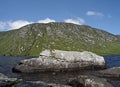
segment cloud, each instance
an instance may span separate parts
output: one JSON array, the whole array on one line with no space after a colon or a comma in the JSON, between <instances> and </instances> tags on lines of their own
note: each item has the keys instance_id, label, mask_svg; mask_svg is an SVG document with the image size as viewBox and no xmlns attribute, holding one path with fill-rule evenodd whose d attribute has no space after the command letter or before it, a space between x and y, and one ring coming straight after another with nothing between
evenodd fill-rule
<instances>
[{"instance_id":1,"label":"cloud","mask_svg":"<svg viewBox=\"0 0 120 87\"><path fill-rule=\"evenodd\" d=\"M78 19L65 19L64 22L67 23L71 23L80 25L84 23L85 22L84 19L80 18L76 18Z\"/></svg>"},{"instance_id":2,"label":"cloud","mask_svg":"<svg viewBox=\"0 0 120 87\"><path fill-rule=\"evenodd\" d=\"M6 25L6 23L1 21L0 22L0 29L4 29L4 28Z\"/></svg>"},{"instance_id":3,"label":"cloud","mask_svg":"<svg viewBox=\"0 0 120 87\"><path fill-rule=\"evenodd\" d=\"M36 21L37 22L30 21L32 22L24 20L8 21L5 22L1 21L0 22L0 31L4 31L9 30L18 29L26 25L33 23L43 23L56 22L55 20L48 18L45 19Z\"/></svg>"},{"instance_id":4,"label":"cloud","mask_svg":"<svg viewBox=\"0 0 120 87\"><path fill-rule=\"evenodd\" d=\"M36 22L31 22L24 20L19 20L12 22L8 22L8 27L9 25L10 29L17 29L23 26L33 23L44 23L55 22L55 20L48 18L47 18L43 20L39 20Z\"/></svg>"},{"instance_id":5,"label":"cloud","mask_svg":"<svg viewBox=\"0 0 120 87\"><path fill-rule=\"evenodd\" d=\"M15 21L11 22L11 21L7 23L9 27L9 30L13 29L17 29L21 27L32 23L33 22L29 22L24 20L19 20Z\"/></svg>"},{"instance_id":6,"label":"cloud","mask_svg":"<svg viewBox=\"0 0 120 87\"><path fill-rule=\"evenodd\" d=\"M38 23L46 23L53 22L57 22L55 20L48 18L47 18L43 20L39 20Z\"/></svg>"},{"instance_id":7,"label":"cloud","mask_svg":"<svg viewBox=\"0 0 120 87\"><path fill-rule=\"evenodd\" d=\"M86 14L90 16L95 15L96 15L96 13L92 11L88 11Z\"/></svg>"},{"instance_id":8,"label":"cloud","mask_svg":"<svg viewBox=\"0 0 120 87\"><path fill-rule=\"evenodd\" d=\"M54 19L47 18L45 19L36 21L36 22L24 20L8 21L4 22L2 21L0 21L0 31L6 31L16 29L18 29L26 25L33 23L43 23L56 22ZM72 23L80 25L84 23L85 22L84 19L80 18L76 18L78 19L65 19L64 22L68 23Z\"/></svg>"},{"instance_id":9,"label":"cloud","mask_svg":"<svg viewBox=\"0 0 120 87\"><path fill-rule=\"evenodd\" d=\"M98 16L103 17L105 15L102 13L93 11L89 11L85 13L87 14L85 15L92 16Z\"/></svg>"}]
</instances>

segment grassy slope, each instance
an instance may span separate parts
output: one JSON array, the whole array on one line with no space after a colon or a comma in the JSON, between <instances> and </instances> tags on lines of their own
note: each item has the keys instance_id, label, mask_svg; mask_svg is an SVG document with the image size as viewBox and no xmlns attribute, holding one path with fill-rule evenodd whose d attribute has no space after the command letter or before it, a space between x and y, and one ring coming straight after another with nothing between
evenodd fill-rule
<instances>
[{"instance_id":1,"label":"grassy slope","mask_svg":"<svg viewBox=\"0 0 120 87\"><path fill-rule=\"evenodd\" d=\"M98 54L102 55L115 54L120 54L120 41L118 40L116 40L116 36L101 30L97 30L92 28L88 26L81 26L72 24L58 23L50 23L48 24L34 24L25 26L18 30L16 30L5 32L1 32L0 35L0 55L15 55L13 56L22 55L39 56L39 54L42 50L47 49L55 49L64 50L81 51L85 51L83 50L91 51Z\"/></svg>"}]
</instances>

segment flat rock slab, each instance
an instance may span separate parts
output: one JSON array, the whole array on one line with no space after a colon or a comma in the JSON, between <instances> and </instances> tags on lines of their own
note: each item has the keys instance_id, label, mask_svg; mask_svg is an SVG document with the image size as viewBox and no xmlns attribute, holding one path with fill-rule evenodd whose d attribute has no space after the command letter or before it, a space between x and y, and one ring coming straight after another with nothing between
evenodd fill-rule
<instances>
[{"instance_id":1,"label":"flat rock slab","mask_svg":"<svg viewBox=\"0 0 120 87\"><path fill-rule=\"evenodd\" d=\"M22 60L19 65L15 66L13 69L14 72L29 73L39 72L52 71L69 71L74 70L87 69L85 70L89 69L91 70L92 69L104 69L105 67L105 61L103 57L101 56L99 56L91 52L84 51L84 52L67 51L56 50L50 51L52 50L46 50L42 52L41 51L39 58L34 58L30 59Z\"/></svg>"},{"instance_id":2,"label":"flat rock slab","mask_svg":"<svg viewBox=\"0 0 120 87\"><path fill-rule=\"evenodd\" d=\"M24 81L18 84L14 85L14 87L70 87L72 86L58 84L52 83L45 83L41 81Z\"/></svg>"},{"instance_id":3,"label":"flat rock slab","mask_svg":"<svg viewBox=\"0 0 120 87\"><path fill-rule=\"evenodd\" d=\"M112 78L119 78L120 80L120 67L115 67L111 68L103 70L98 71L97 74L99 76Z\"/></svg>"},{"instance_id":4,"label":"flat rock slab","mask_svg":"<svg viewBox=\"0 0 120 87\"><path fill-rule=\"evenodd\" d=\"M20 82L20 80L16 78L9 78L3 74L0 73L0 87L11 87L19 82Z\"/></svg>"}]
</instances>

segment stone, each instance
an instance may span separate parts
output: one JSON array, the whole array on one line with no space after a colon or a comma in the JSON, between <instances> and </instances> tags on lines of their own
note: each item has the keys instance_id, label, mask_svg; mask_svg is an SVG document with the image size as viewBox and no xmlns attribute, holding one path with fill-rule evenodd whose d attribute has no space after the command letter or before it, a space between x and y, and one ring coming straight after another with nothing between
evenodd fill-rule
<instances>
[{"instance_id":1,"label":"stone","mask_svg":"<svg viewBox=\"0 0 120 87\"><path fill-rule=\"evenodd\" d=\"M0 87L11 87L21 81L22 80L20 80L16 78L9 78L3 74L0 73Z\"/></svg>"},{"instance_id":2,"label":"stone","mask_svg":"<svg viewBox=\"0 0 120 87\"><path fill-rule=\"evenodd\" d=\"M34 58L30 59L22 60L18 66L17 64L14 68L13 66L13 72L30 73L38 72L53 71L67 71L78 70L85 69L83 70L91 69L89 70L104 69L105 67L105 61L103 57L101 56L99 56L91 52L84 51L84 52L67 51L57 50L46 50L41 52L39 58Z\"/></svg>"},{"instance_id":3,"label":"stone","mask_svg":"<svg viewBox=\"0 0 120 87\"><path fill-rule=\"evenodd\" d=\"M103 70L98 71L97 74L98 76L110 78L116 78L120 79L120 67L115 67L111 68Z\"/></svg>"},{"instance_id":4,"label":"stone","mask_svg":"<svg viewBox=\"0 0 120 87\"><path fill-rule=\"evenodd\" d=\"M14 87L70 87L72 86L58 84L52 83L47 83L40 81L24 81L18 84L14 85Z\"/></svg>"},{"instance_id":5,"label":"stone","mask_svg":"<svg viewBox=\"0 0 120 87\"><path fill-rule=\"evenodd\" d=\"M67 81L67 83L73 87L115 87L113 85L109 83L107 79L95 77L96 76L85 75L81 75L75 78L72 78Z\"/></svg>"}]
</instances>

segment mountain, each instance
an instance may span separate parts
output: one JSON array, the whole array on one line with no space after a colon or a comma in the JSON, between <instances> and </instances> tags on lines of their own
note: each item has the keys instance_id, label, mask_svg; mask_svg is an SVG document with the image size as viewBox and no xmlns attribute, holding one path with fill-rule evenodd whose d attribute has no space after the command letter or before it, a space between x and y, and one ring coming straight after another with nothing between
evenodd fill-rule
<instances>
[{"instance_id":1,"label":"mountain","mask_svg":"<svg viewBox=\"0 0 120 87\"><path fill-rule=\"evenodd\" d=\"M57 23L50 23L44 24L40 23L36 23L28 25L25 26L19 29L15 30L8 31L4 32L0 32L0 55L10 56L8 55L15 56L21 56L25 55L34 56L39 56L39 53L45 49L50 49L52 50L57 49L62 50L81 51L88 50L86 51L91 51L98 54L102 55L115 54L120 54L120 39L118 35L114 35L105 31L99 29L93 28L89 26L85 25L78 25L70 23L59 23L55 22Z\"/></svg>"},{"instance_id":2,"label":"mountain","mask_svg":"<svg viewBox=\"0 0 120 87\"><path fill-rule=\"evenodd\" d=\"M119 40L120 40L120 35L116 35Z\"/></svg>"}]
</instances>

